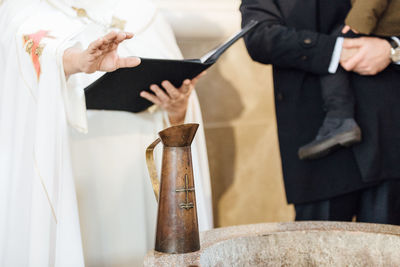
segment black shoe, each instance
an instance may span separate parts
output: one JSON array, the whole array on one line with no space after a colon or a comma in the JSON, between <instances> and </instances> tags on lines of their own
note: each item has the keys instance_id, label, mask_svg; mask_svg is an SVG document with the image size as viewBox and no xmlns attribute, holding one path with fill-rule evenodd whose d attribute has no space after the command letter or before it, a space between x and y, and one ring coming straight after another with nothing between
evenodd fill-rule
<instances>
[{"instance_id":1,"label":"black shoe","mask_svg":"<svg viewBox=\"0 0 400 267\"><path fill-rule=\"evenodd\" d=\"M318 133L316 139L310 143L303 146L299 149L298 154L299 158L303 160L306 159L315 159L320 158L327 155L336 148L340 146L350 146L361 141L361 130L358 125L353 118L342 119L336 118L326 118Z\"/></svg>"}]
</instances>

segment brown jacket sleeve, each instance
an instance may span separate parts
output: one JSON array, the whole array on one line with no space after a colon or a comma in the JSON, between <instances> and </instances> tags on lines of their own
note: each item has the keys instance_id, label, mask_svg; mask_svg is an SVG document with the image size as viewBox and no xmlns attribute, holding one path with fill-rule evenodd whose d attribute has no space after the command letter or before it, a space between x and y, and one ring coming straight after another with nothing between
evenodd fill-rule
<instances>
[{"instance_id":1,"label":"brown jacket sleeve","mask_svg":"<svg viewBox=\"0 0 400 267\"><path fill-rule=\"evenodd\" d=\"M366 34L371 34L377 25L378 22L383 13L385 12L389 4L390 0L352 0L353 6L348 15L345 22L347 26L348 25L353 29L354 29L361 33Z\"/></svg>"}]
</instances>

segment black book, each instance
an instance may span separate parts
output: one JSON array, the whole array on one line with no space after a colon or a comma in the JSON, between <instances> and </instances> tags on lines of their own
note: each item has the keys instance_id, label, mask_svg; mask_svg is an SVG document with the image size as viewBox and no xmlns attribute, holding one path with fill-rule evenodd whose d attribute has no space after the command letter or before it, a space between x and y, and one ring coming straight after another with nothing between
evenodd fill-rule
<instances>
[{"instance_id":1,"label":"black book","mask_svg":"<svg viewBox=\"0 0 400 267\"><path fill-rule=\"evenodd\" d=\"M113 72L107 73L86 88L85 87L86 105L88 109L125 111L137 113L146 109L153 104L140 96L140 92L145 91L151 92L149 88L152 84L160 85L162 81L167 80L171 82L175 87L179 88L185 79L192 79L214 64L223 53L232 45L257 25L258 21L252 21L233 37L216 49L211 51L200 59L175 60L159 59L141 58L141 64L133 68L125 68L119 69Z\"/></svg>"}]
</instances>

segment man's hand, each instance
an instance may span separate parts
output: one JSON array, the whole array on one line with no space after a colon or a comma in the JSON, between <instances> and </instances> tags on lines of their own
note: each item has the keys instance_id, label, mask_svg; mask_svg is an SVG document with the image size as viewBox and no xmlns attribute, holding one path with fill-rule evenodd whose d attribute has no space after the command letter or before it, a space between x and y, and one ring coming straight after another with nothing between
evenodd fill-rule
<instances>
[{"instance_id":1,"label":"man's hand","mask_svg":"<svg viewBox=\"0 0 400 267\"><path fill-rule=\"evenodd\" d=\"M122 32L110 32L109 34L91 43L87 49L83 51L76 48L70 48L66 50L63 57L65 74L68 76L80 72L84 72L89 74L98 71L112 72L120 68L130 67L134 67L140 64L140 59L135 57L123 58L119 57L117 51L119 44L126 40L133 38L133 33Z\"/></svg>"},{"instance_id":2,"label":"man's hand","mask_svg":"<svg viewBox=\"0 0 400 267\"><path fill-rule=\"evenodd\" d=\"M166 110L168 114L171 125L183 124L186 114L188 103L189 98L195 86L198 81L205 73L205 71L192 80L188 79L184 81L182 85L179 89L174 87L169 81L163 81L161 85L166 91L162 90L159 86L155 85L151 85L150 89L154 94L144 91L142 91L140 95L151 102Z\"/></svg>"},{"instance_id":3,"label":"man's hand","mask_svg":"<svg viewBox=\"0 0 400 267\"><path fill-rule=\"evenodd\" d=\"M388 41L379 38L371 37L360 37L362 38L349 39L345 38L343 45L343 51L340 62L343 68L348 71L353 71L358 73L362 75L375 75L383 70L391 63L390 54L391 47ZM345 58L346 49L358 49L354 56L349 58Z\"/></svg>"},{"instance_id":4,"label":"man's hand","mask_svg":"<svg viewBox=\"0 0 400 267\"><path fill-rule=\"evenodd\" d=\"M343 48L342 50L341 57L341 61L345 62L349 60L357 54L358 50L359 49L354 48L350 49Z\"/></svg>"}]
</instances>

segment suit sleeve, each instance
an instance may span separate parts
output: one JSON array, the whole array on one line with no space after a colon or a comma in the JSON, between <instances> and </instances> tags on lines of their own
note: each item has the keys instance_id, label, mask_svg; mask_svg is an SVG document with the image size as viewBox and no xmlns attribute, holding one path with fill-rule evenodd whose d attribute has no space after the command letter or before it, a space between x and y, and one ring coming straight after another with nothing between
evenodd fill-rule
<instances>
[{"instance_id":1,"label":"suit sleeve","mask_svg":"<svg viewBox=\"0 0 400 267\"><path fill-rule=\"evenodd\" d=\"M314 31L306 30L300 30L286 25L284 18L274 0L243 0L240 8L242 15L242 25L246 25L250 20L256 20L260 22L256 29L245 36L245 42L249 53L253 60L265 64L271 64L285 68L293 68L317 74L328 74L329 67L337 38L333 36L318 33Z\"/></svg>"},{"instance_id":2,"label":"suit sleeve","mask_svg":"<svg viewBox=\"0 0 400 267\"><path fill-rule=\"evenodd\" d=\"M351 27L351 28L356 30L361 33L370 35L376 27L379 20L388 7L389 0L357 0L353 2L353 6L346 19L345 23Z\"/></svg>"}]
</instances>

